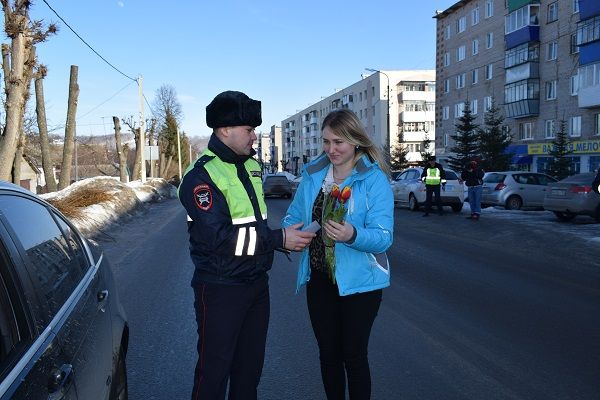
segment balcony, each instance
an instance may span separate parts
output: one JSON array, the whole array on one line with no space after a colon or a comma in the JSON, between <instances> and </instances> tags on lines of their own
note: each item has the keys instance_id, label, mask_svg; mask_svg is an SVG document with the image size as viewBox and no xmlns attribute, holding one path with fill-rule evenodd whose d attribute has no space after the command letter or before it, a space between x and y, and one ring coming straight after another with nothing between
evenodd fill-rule
<instances>
[{"instance_id":1,"label":"balcony","mask_svg":"<svg viewBox=\"0 0 600 400\"><path fill-rule=\"evenodd\" d=\"M585 108L600 107L600 84L597 85L590 86L583 88L579 88L578 95L578 106L581 108Z\"/></svg>"},{"instance_id":2,"label":"balcony","mask_svg":"<svg viewBox=\"0 0 600 400\"><path fill-rule=\"evenodd\" d=\"M318 124L318 117L314 116L310 118L310 124Z\"/></svg>"},{"instance_id":3,"label":"balcony","mask_svg":"<svg viewBox=\"0 0 600 400\"><path fill-rule=\"evenodd\" d=\"M428 113L432 120L433 118L434 112L418 111L402 111L400 114L400 121L403 122L423 122Z\"/></svg>"},{"instance_id":4,"label":"balcony","mask_svg":"<svg viewBox=\"0 0 600 400\"><path fill-rule=\"evenodd\" d=\"M511 118L522 118L539 114L539 99L526 99L510 103L504 104L506 117Z\"/></svg>"},{"instance_id":5,"label":"balcony","mask_svg":"<svg viewBox=\"0 0 600 400\"><path fill-rule=\"evenodd\" d=\"M579 10L580 20L584 20L600 14L600 2L597 0L579 0Z\"/></svg>"},{"instance_id":6,"label":"balcony","mask_svg":"<svg viewBox=\"0 0 600 400\"><path fill-rule=\"evenodd\" d=\"M535 79L539 78L539 62L527 62L529 63L522 64L509 68L505 70L505 82L506 84L531 78Z\"/></svg>"},{"instance_id":7,"label":"balcony","mask_svg":"<svg viewBox=\"0 0 600 400\"><path fill-rule=\"evenodd\" d=\"M435 91L401 91L398 95L398 99L400 102L405 101L416 101L435 102Z\"/></svg>"},{"instance_id":8,"label":"balcony","mask_svg":"<svg viewBox=\"0 0 600 400\"><path fill-rule=\"evenodd\" d=\"M533 42L539 42L539 32L540 26L530 25L522 28L518 30L505 35L505 48L510 49L524 43Z\"/></svg>"}]
</instances>

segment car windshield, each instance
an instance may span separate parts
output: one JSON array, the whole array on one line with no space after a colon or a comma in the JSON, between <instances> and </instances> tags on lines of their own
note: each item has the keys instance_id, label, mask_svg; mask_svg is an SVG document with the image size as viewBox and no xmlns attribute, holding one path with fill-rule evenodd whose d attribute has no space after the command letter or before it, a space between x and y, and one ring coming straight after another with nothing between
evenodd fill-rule
<instances>
[{"instance_id":1,"label":"car windshield","mask_svg":"<svg viewBox=\"0 0 600 400\"><path fill-rule=\"evenodd\" d=\"M504 181L506 175L505 174L491 173L487 175L486 175L483 180L486 183L500 183Z\"/></svg>"},{"instance_id":2,"label":"car windshield","mask_svg":"<svg viewBox=\"0 0 600 400\"><path fill-rule=\"evenodd\" d=\"M445 176L446 180L458 180L458 178L455 172L447 170L445 172Z\"/></svg>"}]
</instances>

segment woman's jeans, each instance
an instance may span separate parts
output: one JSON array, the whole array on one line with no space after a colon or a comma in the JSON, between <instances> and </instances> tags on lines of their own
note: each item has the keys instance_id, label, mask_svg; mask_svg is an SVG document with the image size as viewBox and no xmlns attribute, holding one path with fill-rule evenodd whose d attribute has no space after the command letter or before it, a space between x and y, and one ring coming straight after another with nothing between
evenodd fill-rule
<instances>
[{"instance_id":1,"label":"woman's jeans","mask_svg":"<svg viewBox=\"0 0 600 400\"><path fill-rule=\"evenodd\" d=\"M468 198L470 207L473 214L481 214L481 209L482 185L472 186L468 187Z\"/></svg>"}]
</instances>

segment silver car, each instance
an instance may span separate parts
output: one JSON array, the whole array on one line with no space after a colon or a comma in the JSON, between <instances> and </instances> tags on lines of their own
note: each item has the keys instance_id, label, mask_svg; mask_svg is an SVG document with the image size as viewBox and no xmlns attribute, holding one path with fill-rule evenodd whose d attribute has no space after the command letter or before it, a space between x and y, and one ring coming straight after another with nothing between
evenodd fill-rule
<instances>
[{"instance_id":1,"label":"silver car","mask_svg":"<svg viewBox=\"0 0 600 400\"><path fill-rule=\"evenodd\" d=\"M591 172L573 175L551 185L544 199L544 208L553 212L559 220L564 221L572 220L577 215L587 215L595 218L597 222L600 222L600 196L592 190L592 183L595 177L595 173Z\"/></svg>"},{"instance_id":2,"label":"silver car","mask_svg":"<svg viewBox=\"0 0 600 400\"><path fill-rule=\"evenodd\" d=\"M543 173L537 173L522 171L506 171L504 172L489 172L485 174L483 181L482 199L481 200L482 207L497 206L501 206L511 210L518 210L522 208L539 208L543 207L544 198L549 184L556 182L556 179Z\"/></svg>"},{"instance_id":3,"label":"silver car","mask_svg":"<svg viewBox=\"0 0 600 400\"><path fill-rule=\"evenodd\" d=\"M424 184L421 179L422 168L418 167L405 169L396 179L391 181L391 186L394 196L394 204L408 206L409 210L417 211L419 207L425 204L426 198L426 189ZM455 172L448 169L444 169L446 176L446 184L444 190L441 190L441 198L443 206L450 206L454 212L461 212L464 202L464 194L463 181L459 179Z\"/></svg>"}]
</instances>

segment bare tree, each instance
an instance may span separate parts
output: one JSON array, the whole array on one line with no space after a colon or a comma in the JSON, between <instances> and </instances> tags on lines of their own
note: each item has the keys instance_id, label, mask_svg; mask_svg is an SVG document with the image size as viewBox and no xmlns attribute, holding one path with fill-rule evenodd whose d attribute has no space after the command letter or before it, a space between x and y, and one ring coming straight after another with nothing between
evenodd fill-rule
<instances>
[{"instance_id":1,"label":"bare tree","mask_svg":"<svg viewBox=\"0 0 600 400\"><path fill-rule=\"evenodd\" d=\"M53 164L51 159L46 115L45 108L45 102L43 84L43 80L47 74L47 68L43 65L38 65L34 79L34 83L36 99L36 108L37 122L39 131L41 151L41 160L48 192L53 192L57 190L57 183L54 176L53 168Z\"/></svg>"},{"instance_id":2,"label":"bare tree","mask_svg":"<svg viewBox=\"0 0 600 400\"><path fill-rule=\"evenodd\" d=\"M77 82L78 76L78 67L71 64L70 73L69 92L68 99L67 118L65 128L65 135L63 151L63 156L59 181L58 189L61 190L69 186L71 179L71 170L73 158L73 152L75 144L76 124L76 114L79 91L79 87Z\"/></svg>"},{"instance_id":3,"label":"bare tree","mask_svg":"<svg viewBox=\"0 0 600 400\"><path fill-rule=\"evenodd\" d=\"M163 85L156 91L154 103L154 113L158 120L158 142L160 146L159 167L159 176L167 179L172 162L177 160L177 132L180 120L182 116L181 106L178 100L175 89L171 86L167 85Z\"/></svg>"},{"instance_id":4,"label":"bare tree","mask_svg":"<svg viewBox=\"0 0 600 400\"><path fill-rule=\"evenodd\" d=\"M136 124L133 119L133 116L126 119L122 119L122 122L129 127L134 136L135 143L136 147L134 163L131 178L133 180L141 179L141 164L143 144L141 143L140 132L140 128L135 126Z\"/></svg>"},{"instance_id":5,"label":"bare tree","mask_svg":"<svg viewBox=\"0 0 600 400\"><path fill-rule=\"evenodd\" d=\"M41 21L30 21L28 13L32 2L28 0L0 0L4 14L4 29L11 42L10 46L6 44L2 45L3 68L5 76L6 108L6 120L3 134L0 138L0 179L9 180L19 139L21 123L28 94L28 87L35 62L35 44L45 41L50 34L54 34L57 30L54 24L49 25L47 29L43 30Z\"/></svg>"},{"instance_id":6,"label":"bare tree","mask_svg":"<svg viewBox=\"0 0 600 400\"><path fill-rule=\"evenodd\" d=\"M121 136L121 127L119 118L115 116L112 117L114 126L115 134L116 148L119 160L120 182L126 183L128 179L127 172L127 155L123 147Z\"/></svg>"}]
</instances>

